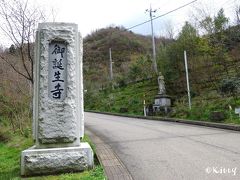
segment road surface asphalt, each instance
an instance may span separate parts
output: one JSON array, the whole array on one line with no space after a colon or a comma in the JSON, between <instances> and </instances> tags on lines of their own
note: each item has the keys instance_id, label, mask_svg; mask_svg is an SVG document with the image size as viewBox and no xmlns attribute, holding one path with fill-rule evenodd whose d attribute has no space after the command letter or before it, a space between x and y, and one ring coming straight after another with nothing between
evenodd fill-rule
<instances>
[{"instance_id":1,"label":"road surface asphalt","mask_svg":"<svg viewBox=\"0 0 240 180\"><path fill-rule=\"evenodd\" d=\"M190 125L168 122L129 118L85 112L85 127L89 130L93 132L98 136L106 143L110 145L135 180L205 180L236 180L240 180L240 133L234 131Z\"/></svg>"}]
</instances>

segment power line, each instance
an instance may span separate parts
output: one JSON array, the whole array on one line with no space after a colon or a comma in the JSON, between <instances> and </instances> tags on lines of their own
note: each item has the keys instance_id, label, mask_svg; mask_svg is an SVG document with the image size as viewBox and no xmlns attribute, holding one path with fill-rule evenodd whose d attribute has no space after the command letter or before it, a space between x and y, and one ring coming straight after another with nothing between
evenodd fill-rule
<instances>
[{"instance_id":1,"label":"power line","mask_svg":"<svg viewBox=\"0 0 240 180\"><path fill-rule=\"evenodd\" d=\"M219 6L220 7L222 7L226 5L226 4L229 5L229 4L234 5L236 4L236 1L234 0L230 1L228 0L226 1ZM225 8L224 7L224 9L225 9Z\"/></svg>"},{"instance_id":2,"label":"power line","mask_svg":"<svg viewBox=\"0 0 240 180\"><path fill-rule=\"evenodd\" d=\"M187 6L197 1L198 0L193 0L195 1L192 1L179 7L168 12L158 16L154 18L152 18L152 20L154 20L164 16L178 10ZM151 19L150 20L143 22L139 24L138 24L126 29L127 30L129 30L141 25L145 24L151 21Z\"/></svg>"}]
</instances>

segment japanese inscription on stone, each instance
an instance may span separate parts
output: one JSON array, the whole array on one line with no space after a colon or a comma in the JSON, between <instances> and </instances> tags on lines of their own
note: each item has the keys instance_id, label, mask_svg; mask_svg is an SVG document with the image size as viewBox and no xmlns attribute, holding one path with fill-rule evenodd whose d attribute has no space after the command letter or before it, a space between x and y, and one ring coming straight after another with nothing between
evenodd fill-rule
<instances>
[{"instance_id":1,"label":"japanese inscription on stone","mask_svg":"<svg viewBox=\"0 0 240 180\"><path fill-rule=\"evenodd\" d=\"M66 88L67 78L66 76L67 72L67 68L66 43L62 42L54 42L54 41L49 44L49 65L48 70L49 68L48 85L49 83L48 96L53 100L64 100L66 96Z\"/></svg>"}]
</instances>

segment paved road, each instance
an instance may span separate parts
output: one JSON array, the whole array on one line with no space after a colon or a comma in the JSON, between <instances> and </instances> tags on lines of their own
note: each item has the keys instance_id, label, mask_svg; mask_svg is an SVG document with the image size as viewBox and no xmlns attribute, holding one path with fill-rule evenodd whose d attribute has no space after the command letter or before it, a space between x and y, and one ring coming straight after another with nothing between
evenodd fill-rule
<instances>
[{"instance_id":1,"label":"paved road","mask_svg":"<svg viewBox=\"0 0 240 180\"><path fill-rule=\"evenodd\" d=\"M85 113L85 127L99 136L104 141L110 145L125 165L135 180L177 180L181 179L188 180L205 180L236 179L240 180L240 133L233 131L187 125L169 122L154 121L105 115L90 113Z\"/></svg>"}]
</instances>

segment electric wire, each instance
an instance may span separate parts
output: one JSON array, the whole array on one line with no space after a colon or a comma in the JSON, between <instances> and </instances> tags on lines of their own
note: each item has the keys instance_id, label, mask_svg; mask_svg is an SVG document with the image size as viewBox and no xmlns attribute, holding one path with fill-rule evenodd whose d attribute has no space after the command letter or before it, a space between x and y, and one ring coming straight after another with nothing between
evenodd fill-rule
<instances>
[{"instance_id":1,"label":"electric wire","mask_svg":"<svg viewBox=\"0 0 240 180\"><path fill-rule=\"evenodd\" d=\"M168 11L168 12L153 18L151 19L154 20L164 16L169 14L180 9L185 7L197 1L198 0L193 0L195 1L192 1L177 8L170 11ZM146 20L148 21L143 22L128 28L125 29L128 30L129 30L139 26L147 23L151 21L151 20Z\"/></svg>"}]
</instances>

